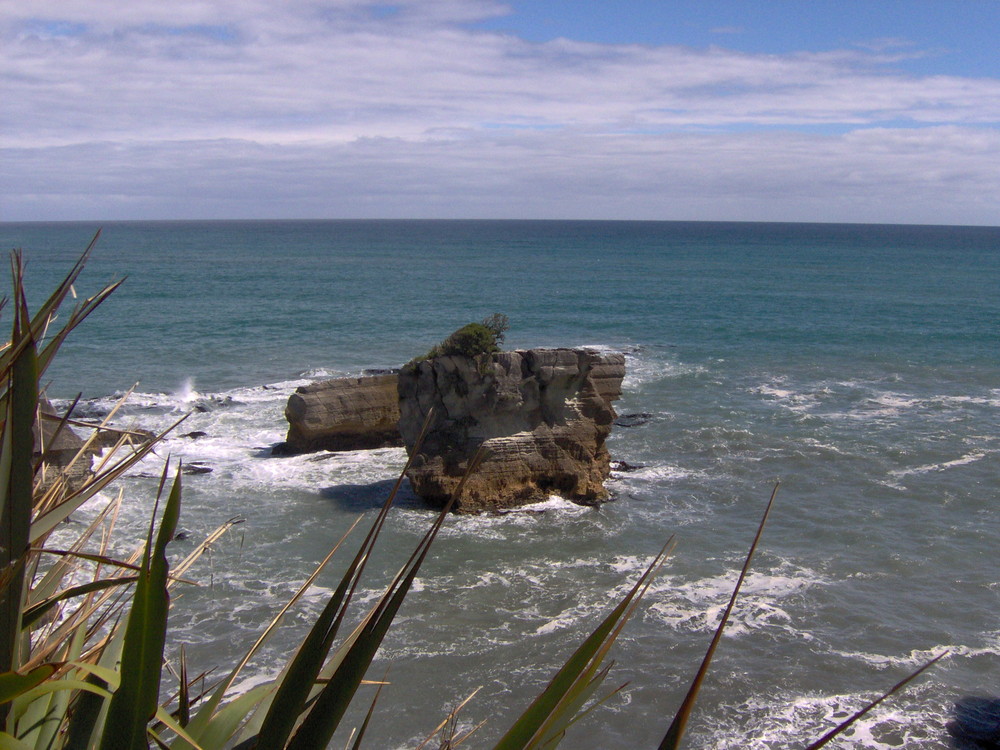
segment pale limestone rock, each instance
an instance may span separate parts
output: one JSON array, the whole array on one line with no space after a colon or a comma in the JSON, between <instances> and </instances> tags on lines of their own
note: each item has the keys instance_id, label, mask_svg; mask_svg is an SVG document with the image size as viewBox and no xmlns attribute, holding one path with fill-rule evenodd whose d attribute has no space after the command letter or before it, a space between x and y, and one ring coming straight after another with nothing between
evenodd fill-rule
<instances>
[{"instance_id":1,"label":"pale limestone rock","mask_svg":"<svg viewBox=\"0 0 1000 750\"><path fill-rule=\"evenodd\" d=\"M397 375L393 373L355 378L342 378L327 380L300 387L290 397L285 410L289 426L284 452L299 453L323 450L339 451L369 449L402 445L398 427L399 413L397 389Z\"/></svg>"},{"instance_id":2,"label":"pale limestone rock","mask_svg":"<svg viewBox=\"0 0 1000 750\"><path fill-rule=\"evenodd\" d=\"M625 370L623 354L583 349L532 349L484 355L476 359L462 356L442 356L407 366L399 375L400 420L399 429L410 454L429 411L433 408L433 417L427 435L407 474L416 494L440 506L452 495L480 444L489 450L487 459L468 480L455 508L462 512L504 509L537 501L554 494L579 503L598 503L608 496L603 484L610 472L610 459L605 444L616 415L611 402L619 398Z\"/></svg>"}]
</instances>

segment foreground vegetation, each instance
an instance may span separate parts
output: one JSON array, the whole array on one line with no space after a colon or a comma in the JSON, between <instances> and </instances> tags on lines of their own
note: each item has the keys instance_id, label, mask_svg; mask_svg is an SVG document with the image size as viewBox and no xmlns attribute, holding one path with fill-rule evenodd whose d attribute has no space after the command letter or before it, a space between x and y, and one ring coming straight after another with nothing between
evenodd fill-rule
<instances>
[{"instance_id":1,"label":"foreground vegetation","mask_svg":"<svg viewBox=\"0 0 1000 750\"><path fill-rule=\"evenodd\" d=\"M70 467L55 469L45 461L46 442L78 423L46 415L40 408L39 384L65 338L118 287L115 283L79 303L58 328L55 319L82 270L91 247L33 316L28 310L20 254L12 254L12 338L0 351L0 717L0 750L58 748L138 749L151 747L258 750L326 748L339 728L351 748L361 748L367 728L379 718L374 701L360 728L341 727L345 714L449 512L450 503L441 510L403 567L371 610L350 616L359 623L344 633L352 601L402 480L402 473L368 530L311 630L277 678L240 695L233 690L238 676L346 540L341 540L247 650L245 655L213 688L197 695L182 656L176 670L164 663L170 595L200 555L230 524L219 527L189 556L170 567L166 552L181 513L180 467L164 466L155 512L146 539L134 540L134 551L123 559L110 556L110 540L123 496L119 491L69 545L54 546L53 531L85 502L105 497L117 478L147 456L163 435L135 444L130 433L112 431L106 423L92 428L75 461L89 461L98 436L116 436L96 467L82 482L70 482ZM516 719L494 748L501 750L556 747L570 726L616 692L602 687L611 667L604 660L673 546L669 540L629 591L559 669L541 694ZM773 493L724 614L682 705L666 727L660 750L680 747L689 717L775 499ZM502 341L507 318L495 315L469 331L461 330L440 346L489 351ZM473 733L457 734L454 713L428 732L424 747L453 748L468 740ZM820 747L923 670L928 664L808 747ZM53 421L52 430L39 429L43 420Z\"/></svg>"}]
</instances>

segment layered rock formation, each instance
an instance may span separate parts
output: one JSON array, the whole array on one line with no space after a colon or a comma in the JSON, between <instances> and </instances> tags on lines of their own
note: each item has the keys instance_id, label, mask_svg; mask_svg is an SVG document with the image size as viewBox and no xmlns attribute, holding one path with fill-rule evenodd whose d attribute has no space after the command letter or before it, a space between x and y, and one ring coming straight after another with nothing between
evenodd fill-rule
<instances>
[{"instance_id":1,"label":"layered rock formation","mask_svg":"<svg viewBox=\"0 0 1000 750\"><path fill-rule=\"evenodd\" d=\"M482 355L474 359L462 355L441 356L410 365L399 374L400 432L410 454L428 414L433 409L432 422L419 452L414 457L407 475L416 494L439 506L447 501L458 485L473 455L482 444L488 451L487 458L466 483L455 509L464 513L502 509L534 502L554 494L579 503L595 503L608 498L603 483L609 474L610 460L605 444L616 416L611 402L620 397L625 355L584 349L533 349Z\"/></svg>"},{"instance_id":2,"label":"layered rock formation","mask_svg":"<svg viewBox=\"0 0 1000 750\"><path fill-rule=\"evenodd\" d=\"M61 423L61 417L56 412L51 403L42 397L39 401L40 420L34 425L35 448L34 457L41 462L39 489L43 490L49 487L60 472L65 472L67 483L70 487L78 487L90 473L91 459L100 448L90 447L84 456L77 457L85 445L85 441L67 425Z\"/></svg>"},{"instance_id":3,"label":"layered rock formation","mask_svg":"<svg viewBox=\"0 0 1000 750\"><path fill-rule=\"evenodd\" d=\"M398 428L399 412L396 373L390 373L356 378L337 378L299 387L289 398L285 412L289 425L286 441L276 452L281 453L300 453L323 450L339 451L368 449L403 445Z\"/></svg>"},{"instance_id":4,"label":"layered rock formation","mask_svg":"<svg viewBox=\"0 0 1000 750\"><path fill-rule=\"evenodd\" d=\"M61 474L65 480L67 488L72 491L81 486L93 473L91 467L94 458L105 449L117 445L124 435L124 444L137 447L155 437L152 432L136 429L122 430L81 422L73 422L77 427L85 430L86 437L81 437L77 430L69 426L45 397L39 399L39 419L34 426L34 458L39 462L40 470L37 476L37 490L46 491Z\"/></svg>"}]
</instances>

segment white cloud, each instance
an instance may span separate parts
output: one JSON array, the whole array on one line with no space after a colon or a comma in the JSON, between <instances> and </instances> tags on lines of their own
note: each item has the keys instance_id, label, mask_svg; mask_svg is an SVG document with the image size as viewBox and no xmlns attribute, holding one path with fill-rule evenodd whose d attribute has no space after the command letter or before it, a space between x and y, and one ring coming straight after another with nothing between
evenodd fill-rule
<instances>
[{"instance_id":1,"label":"white cloud","mask_svg":"<svg viewBox=\"0 0 1000 750\"><path fill-rule=\"evenodd\" d=\"M251 217L464 217L714 219L797 220L945 223L999 223L995 198L1000 192L1000 135L992 131L947 127L919 131L878 129L835 136L781 133L636 135L615 137L559 131L481 134L422 142L399 138L367 138L341 144L266 144L230 140L108 144L13 151L6 156L9 167L24 176L3 203L23 218L44 218L44 210L57 204L68 208L65 218Z\"/></svg>"},{"instance_id":2,"label":"white cloud","mask_svg":"<svg viewBox=\"0 0 1000 750\"><path fill-rule=\"evenodd\" d=\"M114 4L96 0L0 2L3 88L3 218L95 216L292 216L519 215L997 222L1000 80L945 76L913 77L890 67L899 44L788 55L750 55L722 49L591 44L562 39L536 45L510 35L476 31L467 24L505 12L501 4L468 0L408 0L404 2L194 2Z\"/></svg>"}]
</instances>

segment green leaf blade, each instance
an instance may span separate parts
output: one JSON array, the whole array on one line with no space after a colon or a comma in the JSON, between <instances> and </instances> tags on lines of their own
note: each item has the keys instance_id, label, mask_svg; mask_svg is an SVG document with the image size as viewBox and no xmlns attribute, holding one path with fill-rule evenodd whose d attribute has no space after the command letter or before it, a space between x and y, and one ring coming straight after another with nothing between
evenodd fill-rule
<instances>
[{"instance_id":1,"label":"green leaf blade","mask_svg":"<svg viewBox=\"0 0 1000 750\"><path fill-rule=\"evenodd\" d=\"M25 674L21 674L17 672L7 672L0 675L0 703L8 703L17 697L26 693L53 675L57 669L57 665L51 664L46 664L38 667Z\"/></svg>"},{"instance_id":2,"label":"green leaf blade","mask_svg":"<svg viewBox=\"0 0 1000 750\"><path fill-rule=\"evenodd\" d=\"M145 558L125 631L121 667L121 683L111 698L100 750L145 750L147 726L156 713L166 633L169 596L167 589L168 569L166 546L173 537L179 517L181 497L181 473L179 467L163 513L154 548Z\"/></svg>"}]
</instances>

